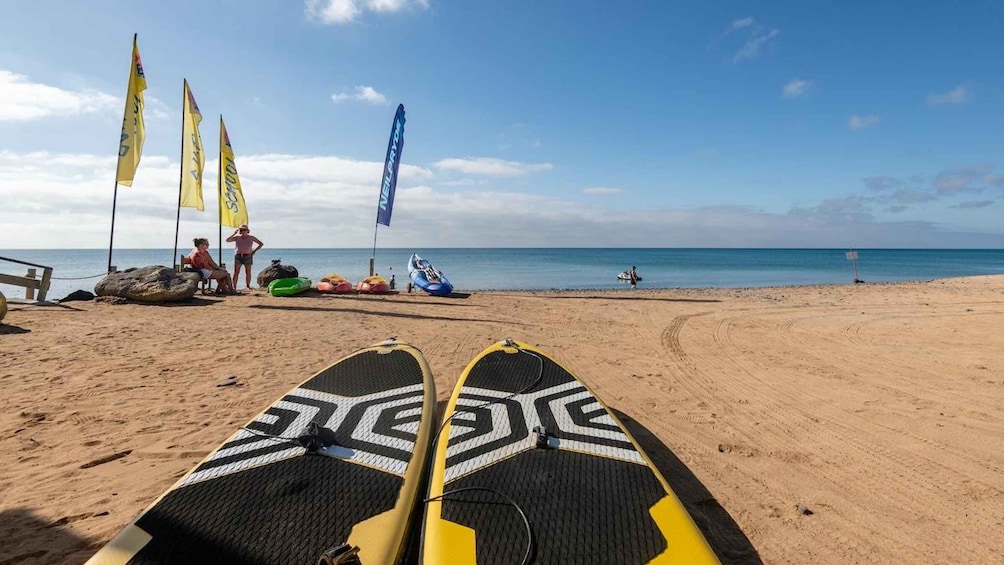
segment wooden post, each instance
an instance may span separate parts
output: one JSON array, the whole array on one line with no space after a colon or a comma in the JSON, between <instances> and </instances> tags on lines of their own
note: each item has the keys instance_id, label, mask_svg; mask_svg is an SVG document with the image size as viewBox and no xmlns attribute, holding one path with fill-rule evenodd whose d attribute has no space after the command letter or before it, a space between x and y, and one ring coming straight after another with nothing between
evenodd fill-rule
<instances>
[{"instance_id":1,"label":"wooden post","mask_svg":"<svg viewBox=\"0 0 1004 565\"><path fill-rule=\"evenodd\" d=\"M26 286L26 300L34 300L35 292L33 286ZM26 278L32 279L36 278L36 268L29 268L27 271Z\"/></svg>"},{"instance_id":2,"label":"wooden post","mask_svg":"<svg viewBox=\"0 0 1004 565\"><path fill-rule=\"evenodd\" d=\"M40 289L39 290L38 301L41 302L45 301L48 293L50 283L52 271L52 267L47 267L43 269L43 272Z\"/></svg>"}]
</instances>

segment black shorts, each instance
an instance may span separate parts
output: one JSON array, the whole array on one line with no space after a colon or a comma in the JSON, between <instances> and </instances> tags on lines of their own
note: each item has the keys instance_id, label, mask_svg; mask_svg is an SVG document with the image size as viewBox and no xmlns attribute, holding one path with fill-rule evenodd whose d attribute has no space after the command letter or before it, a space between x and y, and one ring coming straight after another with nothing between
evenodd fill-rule
<instances>
[{"instance_id":1,"label":"black shorts","mask_svg":"<svg viewBox=\"0 0 1004 565\"><path fill-rule=\"evenodd\" d=\"M253 265L253 254L235 254L235 265L246 265L250 266Z\"/></svg>"}]
</instances>

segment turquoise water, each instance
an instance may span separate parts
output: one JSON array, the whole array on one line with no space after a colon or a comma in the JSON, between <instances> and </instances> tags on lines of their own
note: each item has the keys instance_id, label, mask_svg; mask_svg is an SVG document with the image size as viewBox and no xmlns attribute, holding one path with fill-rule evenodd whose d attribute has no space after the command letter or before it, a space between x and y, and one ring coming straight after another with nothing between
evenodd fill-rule
<instances>
[{"instance_id":1,"label":"turquoise water","mask_svg":"<svg viewBox=\"0 0 1004 565\"><path fill-rule=\"evenodd\" d=\"M498 289L600 289L627 288L627 283L616 281L616 274L635 265L643 279L640 288L695 287L743 287L850 283L854 277L851 265L845 258L845 249L588 249L463 248L457 249L377 249L375 264L376 272L388 278L395 274L401 290L407 282L407 262L414 251L443 271L459 291ZM858 276L868 282L903 281L1004 273L1004 250L931 250L859 249ZM108 250L0 250L0 256L54 267L50 297L59 298L77 289L91 290L98 277L81 280L62 279L98 275L106 270ZM254 275L276 257L316 282L325 274L336 272L355 282L367 275L371 249L264 249L258 254L252 271ZM172 250L126 249L114 251L113 262L119 269L155 264L170 265ZM24 275L25 267L0 260L0 273ZM0 289L9 296L23 297L23 289L0 284ZM232 253L224 252L223 260L232 267Z\"/></svg>"}]
</instances>

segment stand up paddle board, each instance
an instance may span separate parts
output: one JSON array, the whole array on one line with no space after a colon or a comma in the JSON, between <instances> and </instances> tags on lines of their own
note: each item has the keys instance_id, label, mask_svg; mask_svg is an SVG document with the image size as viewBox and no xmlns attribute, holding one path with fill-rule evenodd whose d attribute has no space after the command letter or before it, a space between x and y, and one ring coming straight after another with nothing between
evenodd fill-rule
<instances>
[{"instance_id":1,"label":"stand up paddle board","mask_svg":"<svg viewBox=\"0 0 1004 565\"><path fill-rule=\"evenodd\" d=\"M423 536L423 561L424 565L455 564L578 563L613 564L669 563L718 563L716 556L669 485L628 431L584 383L542 352L526 344L507 340L484 349L465 369L448 404L442 427L436 436Z\"/></svg>"},{"instance_id":2,"label":"stand up paddle board","mask_svg":"<svg viewBox=\"0 0 1004 565\"><path fill-rule=\"evenodd\" d=\"M429 367L419 351L407 345L390 341L355 352L321 371L282 397L227 440L91 558L89 564L234 563L246 564L397 563L404 550L411 517L427 463L435 406L434 382Z\"/></svg>"}]
</instances>

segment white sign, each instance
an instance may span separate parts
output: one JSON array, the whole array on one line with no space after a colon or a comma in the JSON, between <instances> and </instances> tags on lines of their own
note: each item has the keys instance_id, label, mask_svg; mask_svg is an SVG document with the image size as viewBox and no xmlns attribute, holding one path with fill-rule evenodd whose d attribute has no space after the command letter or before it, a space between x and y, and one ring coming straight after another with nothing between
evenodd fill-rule
<instances>
[{"instance_id":1,"label":"white sign","mask_svg":"<svg viewBox=\"0 0 1004 565\"><path fill-rule=\"evenodd\" d=\"M846 259L850 261L853 261L858 259L858 255L856 251L850 251L846 252Z\"/></svg>"}]
</instances>

